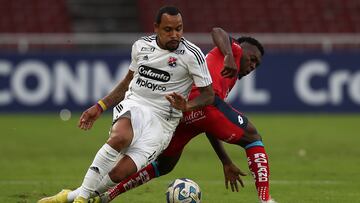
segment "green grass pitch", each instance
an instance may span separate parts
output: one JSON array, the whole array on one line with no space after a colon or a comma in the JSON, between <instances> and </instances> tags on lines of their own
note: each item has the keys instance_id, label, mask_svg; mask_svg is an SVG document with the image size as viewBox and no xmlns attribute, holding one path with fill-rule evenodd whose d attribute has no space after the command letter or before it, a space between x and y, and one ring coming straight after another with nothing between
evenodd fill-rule
<instances>
[{"instance_id":1,"label":"green grass pitch","mask_svg":"<svg viewBox=\"0 0 360 203\"><path fill-rule=\"evenodd\" d=\"M250 114L249 117L262 135L270 159L271 175L271 194L280 203L348 203L360 202L360 115L328 114ZM1 114L0 119L0 202L7 203L26 203L34 202L44 196L55 194L63 188L74 188L80 184L87 169L99 147L106 141L111 120L111 114L105 114L90 131L82 131L75 126L79 115L75 115L68 121L62 121L57 114L38 115L34 114L23 115ZM174 171L170 174L154 180L147 184L126 193L117 198L114 202L159 203L165 202L165 191L168 185L174 178L185 177L195 180L201 187L204 203L257 203L256 193L251 176L244 177L245 185L237 194L225 189L222 168L220 163L205 137L201 135L196 138L187 146L183 155ZM226 148L234 162L243 170L248 172L244 151L239 147L226 144Z\"/></svg>"}]
</instances>

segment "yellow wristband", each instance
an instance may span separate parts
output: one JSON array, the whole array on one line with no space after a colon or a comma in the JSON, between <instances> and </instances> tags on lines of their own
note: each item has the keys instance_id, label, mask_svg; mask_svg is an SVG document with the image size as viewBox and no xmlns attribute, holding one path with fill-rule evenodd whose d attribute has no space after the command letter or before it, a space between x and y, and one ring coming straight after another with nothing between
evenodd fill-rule
<instances>
[{"instance_id":1,"label":"yellow wristband","mask_svg":"<svg viewBox=\"0 0 360 203\"><path fill-rule=\"evenodd\" d=\"M105 104L102 100L100 100L96 103L98 103L104 112L105 111L107 110L107 106Z\"/></svg>"}]
</instances>

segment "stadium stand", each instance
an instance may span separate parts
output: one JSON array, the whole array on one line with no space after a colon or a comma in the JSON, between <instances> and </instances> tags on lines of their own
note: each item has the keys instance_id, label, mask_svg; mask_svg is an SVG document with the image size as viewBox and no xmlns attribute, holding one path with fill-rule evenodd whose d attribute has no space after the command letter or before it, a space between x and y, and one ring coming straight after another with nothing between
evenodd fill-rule
<instances>
[{"instance_id":1,"label":"stadium stand","mask_svg":"<svg viewBox=\"0 0 360 203\"><path fill-rule=\"evenodd\" d=\"M264 33L268 32L275 33L349 33L360 32L360 1L356 0L306 0L298 1L276 0L251 1L235 0L210 1L206 0L151 0L140 0L136 1L130 0L57 0L53 1L43 0L0 0L0 33L58 33L79 32L152 32L154 15L158 8L166 4L172 4L178 6L182 11L187 32L207 32L214 26L222 26L227 30L233 32Z\"/></svg>"},{"instance_id":2,"label":"stadium stand","mask_svg":"<svg viewBox=\"0 0 360 203\"><path fill-rule=\"evenodd\" d=\"M360 32L360 1L356 0L305 0L299 1L277 0L250 1L228 0L217 1L199 0L175 0L171 1L161 0L152 0L151 4L146 0L139 0L138 5L142 28L144 32L149 32L153 30L152 25L153 17L156 11L161 5L168 4L172 4L178 6L183 13L186 32L208 32L214 26L222 26L227 30L233 32L258 33L265 33L269 32L274 33L349 33Z\"/></svg>"},{"instance_id":3,"label":"stadium stand","mask_svg":"<svg viewBox=\"0 0 360 203\"><path fill-rule=\"evenodd\" d=\"M54 1L42 0L16 0L12 1L6 0L0 0L0 33L68 33L72 31L71 27L70 18L68 14L67 5L66 0L58 0Z\"/></svg>"},{"instance_id":4,"label":"stadium stand","mask_svg":"<svg viewBox=\"0 0 360 203\"><path fill-rule=\"evenodd\" d=\"M13 50L19 50L25 52L31 49L42 49L51 48L55 50L61 48L81 48L81 50L96 49L100 46L107 47L127 47L123 41L129 39L126 35L120 43L116 37L108 36L106 43L102 44L101 40L91 40L93 36L81 37L77 34L97 33L97 39L104 39L105 34L118 33L122 34L135 33L149 33L153 32L154 15L162 5L174 5L179 7L183 14L185 34L200 33L208 33L212 27L219 26L232 33L276 34L282 35L295 34L293 38L304 39L299 35L309 33L322 35L321 40L315 42L311 36L306 43L299 42L293 43L273 43L273 38L267 38L265 44L276 49L298 48L331 50L339 48L360 49L358 36L346 36L346 34L360 34L360 0L304 0L300 1L276 0L249 1L241 0L224 0L220 1L208 0L92 0L0 0L0 51ZM59 36L53 36L61 33L69 34L64 41L59 40ZM325 38L324 34L337 34L336 40ZM345 44L337 43L339 39L346 40ZM39 33L47 36L46 41ZM31 35L15 35L23 33ZM357 43L351 43L354 38ZM87 46L85 41L90 42Z\"/></svg>"},{"instance_id":5,"label":"stadium stand","mask_svg":"<svg viewBox=\"0 0 360 203\"><path fill-rule=\"evenodd\" d=\"M206 0L151 0L104 0L57 0L53 1L45 0L0 0L0 33L58 33L81 32L152 32L154 15L159 7L166 4L172 4L178 6L183 13L186 32L208 32L212 27L221 25L225 29L231 32L256 33L352 33L360 32L360 1L356 0L306 0L298 1L276 0L251 1L235 0L210 1Z\"/></svg>"},{"instance_id":6,"label":"stadium stand","mask_svg":"<svg viewBox=\"0 0 360 203\"><path fill-rule=\"evenodd\" d=\"M104 0L100 1L96 0L56 0L52 1L46 0L16 0L12 1L6 0L0 0L0 33L60 33L83 32L140 32L139 25L136 1L128 0Z\"/></svg>"},{"instance_id":7,"label":"stadium stand","mask_svg":"<svg viewBox=\"0 0 360 203\"><path fill-rule=\"evenodd\" d=\"M68 0L68 6L70 11L70 15L72 19L74 32L98 32L102 33L107 32L107 33L122 32L140 32L140 31L136 1L130 0Z\"/></svg>"}]
</instances>

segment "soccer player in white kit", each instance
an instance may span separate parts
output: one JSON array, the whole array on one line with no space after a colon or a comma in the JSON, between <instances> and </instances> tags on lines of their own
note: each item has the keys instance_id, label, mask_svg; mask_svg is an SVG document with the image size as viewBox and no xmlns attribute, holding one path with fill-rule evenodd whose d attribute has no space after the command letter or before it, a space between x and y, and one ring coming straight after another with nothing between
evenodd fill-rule
<instances>
[{"instance_id":1,"label":"soccer player in white kit","mask_svg":"<svg viewBox=\"0 0 360 203\"><path fill-rule=\"evenodd\" d=\"M182 37L183 31L183 26L181 14L177 8L167 6L160 9L155 20L154 27L156 35L143 37L135 42L132 47L131 62L127 75L109 94L82 114L79 121L79 128L86 130L90 129L98 117L109 107L113 107L113 125L110 130L110 137L97 153L85 176L81 187L73 191L65 190L54 196L42 199L38 203L61 202L74 202L78 203L85 202L101 187L113 187L118 182L141 169L155 159L168 145L184 111L192 110L212 103L214 99L214 93L211 85L212 81L203 54L199 48ZM193 83L199 88L201 95L190 101L186 101ZM108 175L110 171L116 173L120 180L111 180ZM111 171L116 164L116 170Z\"/></svg>"}]
</instances>

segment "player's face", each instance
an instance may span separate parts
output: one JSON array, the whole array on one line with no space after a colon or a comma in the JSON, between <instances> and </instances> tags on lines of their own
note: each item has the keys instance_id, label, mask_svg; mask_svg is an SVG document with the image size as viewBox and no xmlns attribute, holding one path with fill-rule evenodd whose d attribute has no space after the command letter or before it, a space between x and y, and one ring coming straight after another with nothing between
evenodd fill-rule
<instances>
[{"instance_id":1,"label":"player's face","mask_svg":"<svg viewBox=\"0 0 360 203\"><path fill-rule=\"evenodd\" d=\"M261 53L256 46L252 45L248 43L245 42L241 44L241 46L243 49L243 54L240 60L240 70L239 74L241 77L247 75L254 70L260 65L261 61Z\"/></svg>"},{"instance_id":2,"label":"player's face","mask_svg":"<svg viewBox=\"0 0 360 203\"><path fill-rule=\"evenodd\" d=\"M180 42L180 40L183 34L183 27L182 18L180 14L176 15L170 15L166 13L162 15L160 24L155 23L154 27L157 34L157 42L160 47L167 50L172 51L176 50Z\"/></svg>"}]
</instances>

